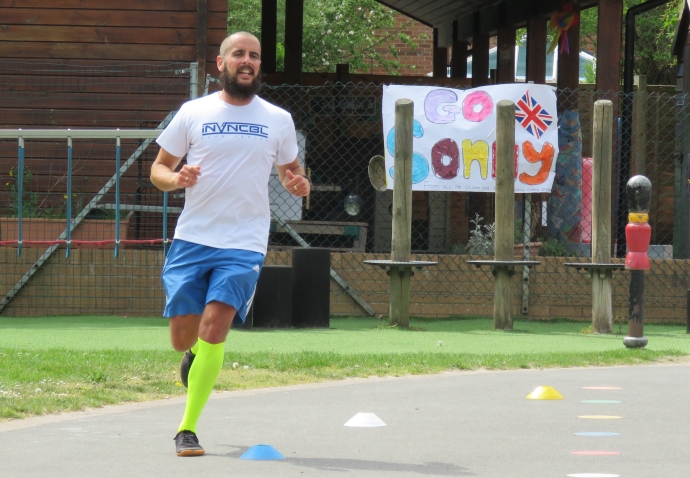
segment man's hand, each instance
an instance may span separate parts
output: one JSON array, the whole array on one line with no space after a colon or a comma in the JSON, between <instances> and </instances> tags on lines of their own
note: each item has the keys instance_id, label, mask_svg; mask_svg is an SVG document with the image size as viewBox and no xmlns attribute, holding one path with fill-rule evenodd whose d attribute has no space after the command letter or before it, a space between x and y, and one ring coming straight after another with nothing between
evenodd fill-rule
<instances>
[{"instance_id":1,"label":"man's hand","mask_svg":"<svg viewBox=\"0 0 690 478\"><path fill-rule=\"evenodd\" d=\"M287 191L296 196L301 197L307 196L310 192L310 183L308 179L304 176L300 175L295 175L292 171L288 169L285 173L285 177L283 181L283 185Z\"/></svg>"},{"instance_id":2,"label":"man's hand","mask_svg":"<svg viewBox=\"0 0 690 478\"><path fill-rule=\"evenodd\" d=\"M177 174L176 180L176 184L178 187L185 188L194 186L197 182L198 178L201 174L200 167L198 166L191 166L185 164Z\"/></svg>"},{"instance_id":3,"label":"man's hand","mask_svg":"<svg viewBox=\"0 0 690 478\"><path fill-rule=\"evenodd\" d=\"M201 173L199 166L183 165L179 172L175 172L175 170L183 158L174 156L166 151L164 148L160 148L159 153L151 168L150 177L151 182L162 191L171 191L180 188L191 187L197 183L197 180Z\"/></svg>"}]
</instances>

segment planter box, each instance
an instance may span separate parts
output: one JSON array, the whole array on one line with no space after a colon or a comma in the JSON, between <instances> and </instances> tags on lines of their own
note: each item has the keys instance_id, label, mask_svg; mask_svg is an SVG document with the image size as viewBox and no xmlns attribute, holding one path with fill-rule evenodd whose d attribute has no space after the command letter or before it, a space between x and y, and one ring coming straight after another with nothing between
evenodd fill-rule
<instances>
[{"instance_id":1,"label":"planter box","mask_svg":"<svg viewBox=\"0 0 690 478\"><path fill-rule=\"evenodd\" d=\"M539 255L539 251L541 246L542 246L542 242L530 242L530 258L534 258ZM524 244L514 244L514 256L517 257L522 258L524 251Z\"/></svg>"},{"instance_id":2,"label":"planter box","mask_svg":"<svg viewBox=\"0 0 690 478\"><path fill-rule=\"evenodd\" d=\"M55 241L66 228L66 219L24 218L22 222L23 241ZM116 220L85 219L72 231L71 240L89 241L115 240ZM18 241L18 218L1 217L0 222L0 241ZM126 218L120 221L120 240L126 239L129 222ZM78 247L90 247L111 248L112 244L104 245L81 245ZM23 247L47 247L44 245L23 243Z\"/></svg>"}]
</instances>

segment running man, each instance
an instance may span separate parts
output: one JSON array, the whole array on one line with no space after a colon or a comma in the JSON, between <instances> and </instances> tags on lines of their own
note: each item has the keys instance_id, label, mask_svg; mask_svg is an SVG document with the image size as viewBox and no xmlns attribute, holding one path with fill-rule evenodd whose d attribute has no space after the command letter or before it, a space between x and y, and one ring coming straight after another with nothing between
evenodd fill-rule
<instances>
[{"instance_id":1,"label":"running man","mask_svg":"<svg viewBox=\"0 0 690 478\"><path fill-rule=\"evenodd\" d=\"M174 349L185 353L180 366L181 381L188 389L184 416L174 439L178 456L196 456L205 454L196 437L197 423L223 364L225 340L233 322L244 323L266 254L270 221L268 185L271 169L275 166L283 186L294 196L307 196L311 186L297 157L298 150L294 122L288 112L256 96L261 87L260 44L255 36L246 32L236 32L222 42L217 60L222 91L185 103L157 140L161 150L151 168L151 182L165 192L185 187L185 206L179 218L172 243L163 268L162 279L166 297L164 316L169 317L171 342ZM176 170L186 154L186 164Z\"/></svg>"}]
</instances>

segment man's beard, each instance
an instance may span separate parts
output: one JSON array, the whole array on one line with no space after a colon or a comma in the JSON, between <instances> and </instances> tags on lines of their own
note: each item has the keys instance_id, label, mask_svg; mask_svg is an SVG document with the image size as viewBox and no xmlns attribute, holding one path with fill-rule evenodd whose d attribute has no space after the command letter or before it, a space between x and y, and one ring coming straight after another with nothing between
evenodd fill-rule
<instances>
[{"instance_id":1,"label":"man's beard","mask_svg":"<svg viewBox=\"0 0 690 478\"><path fill-rule=\"evenodd\" d=\"M253 96L259 93L261 89L262 83L261 71L259 70L250 84L240 84L237 79L237 75L230 75L226 64L219 76L220 85L225 92L231 97L241 100L248 100L253 98Z\"/></svg>"}]
</instances>

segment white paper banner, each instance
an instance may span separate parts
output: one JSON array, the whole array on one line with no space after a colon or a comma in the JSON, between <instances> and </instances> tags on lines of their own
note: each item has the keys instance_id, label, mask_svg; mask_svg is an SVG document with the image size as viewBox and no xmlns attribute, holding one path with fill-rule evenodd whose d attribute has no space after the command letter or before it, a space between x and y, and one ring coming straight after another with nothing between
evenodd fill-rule
<instances>
[{"instance_id":1,"label":"white paper banner","mask_svg":"<svg viewBox=\"0 0 690 478\"><path fill-rule=\"evenodd\" d=\"M414 102L413 156L413 190L428 191L460 191L495 192L496 103L504 98L516 104L515 138L516 147L515 193L551 192L558 150L557 117L555 87L525 83L496 85L466 90L420 86L384 86L382 107L385 151L387 187L393 189L393 176L395 129L395 101L406 97Z\"/></svg>"}]
</instances>

